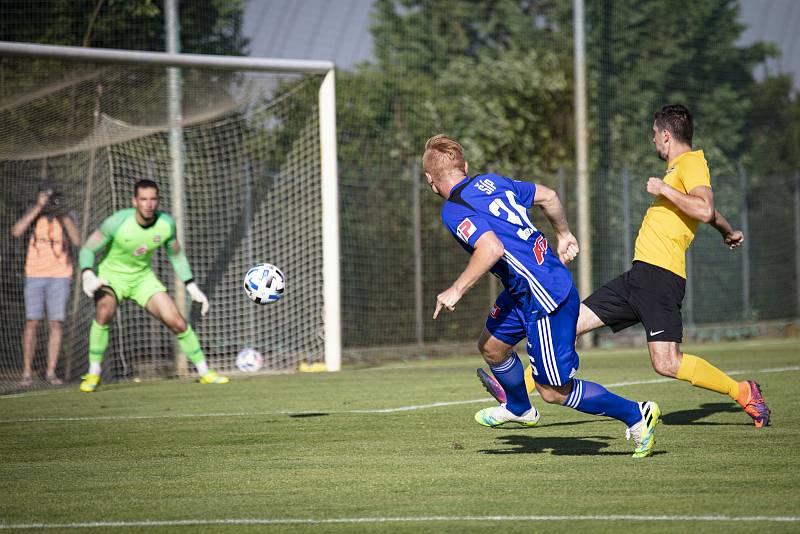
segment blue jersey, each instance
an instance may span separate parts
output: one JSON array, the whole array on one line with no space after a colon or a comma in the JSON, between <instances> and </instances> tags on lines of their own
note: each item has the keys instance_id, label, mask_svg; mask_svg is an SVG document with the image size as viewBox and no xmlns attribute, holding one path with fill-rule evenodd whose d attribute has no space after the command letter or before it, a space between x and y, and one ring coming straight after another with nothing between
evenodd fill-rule
<instances>
[{"instance_id":1,"label":"blue jersey","mask_svg":"<svg viewBox=\"0 0 800 534\"><path fill-rule=\"evenodd\" d=\"M574 285L570 273L548 246L545 236L531 223L527 210L532 206L536 188L534 184L515 180L492 174L483 174L471 178L467 176L453 188L442 209L442 221L456 239L471 255L478 239L488 231L493 231L504 246L504 255L491 269L491 273L499 278L508 291L524 310L536 317L551 314L567 297Z\"/></svg>"}]
</instances>

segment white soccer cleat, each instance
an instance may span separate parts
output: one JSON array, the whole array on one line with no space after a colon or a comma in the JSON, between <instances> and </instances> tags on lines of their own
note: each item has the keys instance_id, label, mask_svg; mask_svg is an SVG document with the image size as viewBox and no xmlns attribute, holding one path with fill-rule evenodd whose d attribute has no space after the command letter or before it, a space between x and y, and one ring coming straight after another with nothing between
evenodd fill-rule
<instances>
[{"instance_id":1,"label":"white soccer cleat","mask_svg":"<svg viewBox=\"0 0 800 534\"><path fill-rule=\"evenodd\" d=\"M650 401L645 402L640 402L639 406L642 418L639 422L626 430L626 439L630 440L632 438L636 446L633 458L640 458L647 457L652 455L655 442L654 432L661 415L661 411L657 403Z\"/></svg>"},{"instance_id":2,"label":"white soccer cleat","mask_svg":"<svg viewBox=\"0 0 800 534\"><path fill-rule=\"evenodd\" d=\"M493 428L509 424L516 424L523 427L532 427L537 425L539 420L540 416L536 408L532 406L529 410L518 416L514 414L507 409L505 403L501 405L480 410L475 415L475 421L484 426Z\"/></svg>"}]
</instances>

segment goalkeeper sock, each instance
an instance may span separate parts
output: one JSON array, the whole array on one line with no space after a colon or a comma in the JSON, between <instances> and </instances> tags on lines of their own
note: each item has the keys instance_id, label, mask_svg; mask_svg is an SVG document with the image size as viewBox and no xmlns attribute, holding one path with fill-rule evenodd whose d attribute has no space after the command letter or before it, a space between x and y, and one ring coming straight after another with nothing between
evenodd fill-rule
<instances>
[{"instance_id":1,"label":"goalkeeper sock","mask_svg":"<svg viewBox=\"0 0 800 534\"><path fill-rule=\"evenodd\" d=\"M109 326L100 324L93 320L90 328L89 345L89 374L101 375L101 365L108 345L109 333Z\"/></svg>"},{"instance_id":2,"label":"goalkeeper sock","mask_svg":"<svg viewBox=\"0 0 800 534\"><path fill-rule=\"evenodd\" d=\"M515 352L511 352L509 358L501 364L495 366L489 365L492 372L505 391L507 397L506 408L515 415L521 415L530 409L531 405L525 385L524 368L518 356Z\"/></svg>"},{"instance_id":3,"label":"goalkeeper sock","mask_svg":"<svg viewBox=\"0 0 800 534\"><path fill-rule=\"evenodd\" d=\"M177 336L180 347L188 359L194 364L197 369L198 373L202 376L208 373L208 369L205 361L204 354L200 346L198 338L191 325L187 325L187 329Z\"/></svg>"},{"instance_id":4,"label":"goalkeeper sock","mask_svg":"<svg viewBox=\"0 0 800 534\"><path fill-rule=\"evenodd\" d=\"M702 358L689 354L684 353L682 357L681 364L676 376L678 379L690 382L694 386L724 394L726 394L735 401L739 396L739 384L725 373L712 365Z\"/></svg>"},{"instance_id":5,"label":"goalkeeper sock","mask_svg":"<svg viewBox=\"0 0 800 534\"><path fill-rule=\"evenodd\" d=\"M628 427L632 427L642 419L642 415L638 403L619 396L610 392L600 384L584 380L574 379L572 390L568 395L563 405L585 413L596 415L603 415L617 419L625 423Z\"/></svg>"}]
</instances>

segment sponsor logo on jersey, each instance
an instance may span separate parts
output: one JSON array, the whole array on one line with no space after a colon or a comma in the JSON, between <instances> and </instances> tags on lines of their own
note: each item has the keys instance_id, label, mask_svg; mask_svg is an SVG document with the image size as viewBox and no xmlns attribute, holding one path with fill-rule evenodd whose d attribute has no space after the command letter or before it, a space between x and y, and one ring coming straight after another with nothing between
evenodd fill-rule
<instances>
[{"instance_id":1,"label":"sponsor logo on jersey","mask_svg":"<svg viewBox=\"0 0 800 534\"><path fill-rule=\"evenodd\" d=\"M135 249L132 256L136 257L140 256L144 254L148 251L148 249L147 245L142 245Z\"/></svg>"},{"instance_id":2,"label":"sponsor logo on jersey","mask_svg":"<svg viewBox=\"0 0 800 534\"><path fill-rule=\"evenodd\" d=\"M547 242L543 235L539 235L536 240L533 249L534 254L538 265L542 265L546 253L548 249Z\"/></svg>"},{"instance_id":3,"label":"sponsor logo on jersey","mask_svg":"<svg viewBox=\"0 0 800 534\"><path fill-rule=\"evenodd\" d=\"M154 235L152 241L155 243L160 243L162 239L163 238L159 235Z\"/></svg>"},{"instance_id":4,"label":"sponsor logo on jersey","mask_svg":"<svg viewBox=\"0 0 800 534\"><path fill-rule=\"evenodd\" d=\"M574 377L576 373L576 369L574 368L572 368L570 373L569 374L569 378L573 378Z\"/></svg>"},{"instance_id":5,"label":"sponsor logo on jersey","mask_svg":"<svg viewBox=\"0 0 800 534\"><path fill-rule=\"evenodd\" d=\"M491 311L490 312L490 316L495 319L496 319L501 311L501 308L495 304L494 304Z\"/></svg>"},{"instance_id":6,"label":"sponsor logo on jersey","mask_svg":"<svg viewBox=\"0 0 800 534\"><path fill-rule=\"evenodd\" d=\"M474 234L477 228L468 217L461 222L457 228L457 234L464 242L468 242L470 237Z\"/></svg>"},{"instance_id":7,"label":"sponsor logo on jersey","mask_svg":"<svg viewBox=\"0 0 800 534\"><path fill-rule=\"evenodd\" d=\"M481 191L488 195L492 194L496 190L496 186L491 179L480 179L475 185L476 188Z\"/></svg>"},{"instance_id":8,"label":"sponsor logo on jersey","mask_svg":"<svg viewBox=\"0 0 800 534\"><path fill-rule=\"evenodd\" d=\"M537 376L539 375L538 370L535 365L531 362L531 364L530 365L533 376Z\"/></svg>"}]
</instances>

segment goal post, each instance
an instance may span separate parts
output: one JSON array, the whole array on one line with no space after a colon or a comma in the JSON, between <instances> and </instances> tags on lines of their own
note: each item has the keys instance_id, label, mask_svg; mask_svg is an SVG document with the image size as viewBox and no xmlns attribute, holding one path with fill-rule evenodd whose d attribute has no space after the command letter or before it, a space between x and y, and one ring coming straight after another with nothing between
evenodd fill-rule
<instances>
[{"instance_id":1,"label":"goal post","mask_svg":"<svg viewBox=\"0 0 800 534\"><path fill-rule=\"evenodd\" d=\"M222 172L216 180L233 182L229 189L242 197L269 188L282 194L264 201L281 214L272 216L264 206L238 206L239 214L253 218L233 223L251 243L259 242L258 259L277 263L287 273L287 302L295 295L311 295L295 309L295 324L280 324L289 336L307 341L282 345L279 332L269 340L282 347L274 369L283 370L302 361L324 361L327 371L340 371L342 351L338 182L334 62L321 60L297 60L148 52L0 42L0 58L5 62L17 59L79 65L69 80L52 84L63 92L75 79L71 101L74 108L82 93L79 84L94 81L98 102L106 97L109 85L106 67L114 71L113 84L143 83L138 72L182 68L194 73L186 84L208 87L196 108L181 114L188 136L196 141L199 161L186 161L197 169ZM49 137L0 147L4 185L14 181L14 187L6 187L5 196L34 187L21 162L40 161L42 166L58 168L75 188L75 199L103 194L118 210L130 195L124 184L138 174L167 178L170 168L161 168L170 125L167 120L155 125L153 118L165 102L155 102L160 80L153 74L153 85L139 101L130 101L133 90L115 103L127 101L133 107L140 103L151 114L139 124L119 119L96 104L94 125L81 137L49 144L54 126L41 129ZM217 258L207 270L225 287L217 286L219 313L230 310L252 329L259 317L275 316L279 303L269 313L241 307L254 305L246 299L230 265L225 264L224 251L230 249L242 257L247 244L232 244L219 237L209 245L213 224L203 223L203 236L187 236L190 256L195 246ZM0 361L0 392L22 362L20 338L7 332L0 341L6 362ZM35 104L48 106L48 90L41 90L43 97L31 96L39 88L29 88L25 94L2 94L0 113L24 113ZM313 87L296 81L306 74L316 80L315 117L297 118L298 112L308 112L303 96L310 95ZM203 215L199 206L214 206L204 194L188 198L187 218L195 223ZM301 229L304 193L318 196L306 201L317 203L307 221L314 224ZM259 77L258 97L244 96L242 79ZM67 335L62 358L85 358L80 342L69 348ZM232 88L221 81L220 72L234 73L238 83ZM231 346L217 351L226 354L223 369L232 370ZM271 254L279 248L291 265L281 265ZM282 249L296 245L307 249L295 256ZM81 218L97 226L97 212ZM94 173L106 173L103 186L98 186ZM91 152L91 169L79 155ZM223 332L231 328L222 320L216 328ZM166 195L162 194L162 209L169 209ZM224 98L212 94L224 85ZM176 224L185 229L188 220L177 220ZM100 206L96 198L91 204L94 212ZM80 313L87 314L87 303L82 303ZM79 333L88 335L84 320ZM187 94L183 102L192 102L193 94ZM286 78L266 79L272 73ZM108 194L96 191L110 186ZM266 137L268 146L257 146ZM81 174L90 174L86 185ZM300 317L307 317L308 325L302 324ZM307 181L316 174L316 184ZM201 331L201 345L207 346Z\"/></svg>"}]
</instances>

